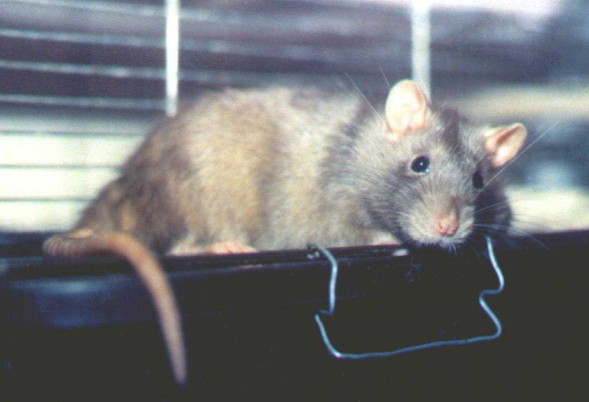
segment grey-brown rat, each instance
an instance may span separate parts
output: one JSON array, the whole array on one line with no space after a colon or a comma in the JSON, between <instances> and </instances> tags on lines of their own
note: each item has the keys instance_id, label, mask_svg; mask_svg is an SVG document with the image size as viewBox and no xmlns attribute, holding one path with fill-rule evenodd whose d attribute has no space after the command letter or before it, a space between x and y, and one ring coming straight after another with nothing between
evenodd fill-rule
<instances>
[{"instance_id":1,"label":"grey-brown rat","mask_svg":"<svg viewBox=\"0 0 589 402\"><path fill-rule=\"evenodd\" d=\"M407 79L391 88L382 112L372 108L359 94L308 89L282 88L227 90L206 95L152 132L122 168L120 176L104 188L71 231L49 238L43 247L48 255L66 257L83 256L99 252L113 252L128 259L146 283L156 304L176 381L185 381L186 367L180 319L172 291L152 251L159 253L233 252L306 247L308 243L336 246L406 242L451 248L476 235L500 233L508 227L512 214L495 173L515 156L525 140L526 130L521 124L493 127L473 124L452 111L431 106L420 87Z\"/></svg>"}]
</instances>

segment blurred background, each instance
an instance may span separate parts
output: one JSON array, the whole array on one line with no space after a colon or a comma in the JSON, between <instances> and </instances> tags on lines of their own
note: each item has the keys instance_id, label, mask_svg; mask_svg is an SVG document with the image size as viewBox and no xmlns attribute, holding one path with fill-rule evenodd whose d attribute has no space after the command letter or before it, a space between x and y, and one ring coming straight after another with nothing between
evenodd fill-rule
<instances>
[{"instance_id":1,"label":"blurred background","mask_svg":"<svg viewBox=\"0 0 589 402\"><path fill-rule=\"evenodd\" d=\"M493 123L524 122L530 131L529 149L504 172L517 218L517 229L529 232L589 228L589 0L483 1L449 0L414 1L392 0L183 0L179 11L173 7L177 1L153 0L11 0L0 2L0 231L61 230L70 226L98 189L117 174L117 169L155 123L174 111L175 105L204 91L225 86L242 87L278 84L290 85L340 82L366 94L369 99L384 98L391 83L412 76L431 90L432 101L454 106L473 119ZM179 23L179 41L174 40L175 20ZM177 70L174 63L176 45L180 59Z\"/></svg>"}]
</instances>

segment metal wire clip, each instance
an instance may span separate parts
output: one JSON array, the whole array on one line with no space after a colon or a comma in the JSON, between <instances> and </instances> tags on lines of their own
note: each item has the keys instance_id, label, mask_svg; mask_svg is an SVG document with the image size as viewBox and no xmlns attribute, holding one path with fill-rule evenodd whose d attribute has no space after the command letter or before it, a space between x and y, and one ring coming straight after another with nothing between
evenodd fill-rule
<instances>
[{"instance_id":1,"label":"metal wire clip","mask_svg":"<svg viewBox=\"0 0 589 402\"><path fill-rule=\"evenodd\" d=\"M502 325L497 317L485 301L486 295L496 295L502 292L504 285L504 277L495 256L491 239L487 236L487 249L489 258L493 268L497 276L499 284L496 289L484 289L479 295L479 304L494 324L495 328L495 332L490 335L484 335L460 339L450 340L442 340L410 346L388 351L359 353L348 353L342 352L336 349L331 342L321 316L330 316L334 315L336 306L336 289L338 270L338 264L333 254L323 247L314 245L329 261L331 265L331 275L329 283L329 306L328 310L320 310L315 316L315 320L318 326L323 341L331 355L337 358L344 359L359 359L387 357L415 351L438 347L462 345L470 343L495 340L501 336L502 332Z\"/></svg>"}]
</instances>

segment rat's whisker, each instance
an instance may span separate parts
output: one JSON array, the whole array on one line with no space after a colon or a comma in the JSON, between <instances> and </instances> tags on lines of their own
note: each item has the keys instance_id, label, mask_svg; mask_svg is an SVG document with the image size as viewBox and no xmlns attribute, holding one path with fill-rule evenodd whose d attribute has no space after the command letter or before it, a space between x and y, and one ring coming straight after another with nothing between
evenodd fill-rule
<instances>
[{"instance_id":1,"label":"rat's whisker","mask_svg":"<svg viewBox=\"0 0 589 402\"><path fill-rule=\"evenodd\" d=\"M378 67L385 82L387 86L387 92L391 87L391 86L390 82L386 76L383 69L380 66Z\"/></svg>"},{"instance_id":2,"label":"rat's whisker","mask_svg":"<svg viewBox=\"0 0 589 402\"><path fill-rule=\"evenodd\" d=\"M387 125L385 121L383 119L381 115L359 87L348 73L345 73L346 76L350 81L353 85L355 89L361 96L368 105L369 105L373 112L376 117L380 120L384 127L388 126Z\"/></svg>"},{"instance_id":3,"label":"rat's whisker","mask_svg":"<svg viewBox=\"0 0 589 402\"><path fill-rule=\"evenodd\" d=\"M504 230L511 234L514 234L520 237L526 238L536 244L541 246L547 250L550 250L546 244L541 241L535 236L523 230L508 226L504 225L494 224L474 224L478 227L499 230Z\"/></svg>"}]
</instances>

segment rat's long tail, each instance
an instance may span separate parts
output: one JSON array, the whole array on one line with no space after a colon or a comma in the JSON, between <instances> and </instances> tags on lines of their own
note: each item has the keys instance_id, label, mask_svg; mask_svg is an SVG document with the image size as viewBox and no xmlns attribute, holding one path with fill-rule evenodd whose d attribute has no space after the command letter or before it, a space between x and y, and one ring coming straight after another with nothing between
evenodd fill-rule
<instances>
[{"instance_id":1,"label":"rat's long tail","mask_svg":"<svg viewBox=\"0 0 589 402\"><path fill-rule=\"evenodd\" d=\"M170 284L160 264L152 252L131 236L120 232L96 233L89 229L82 229L64 234L53 236L46 240L43 246L44 253L50 256L66 258L77 258L102 253L113 253L124 258L131 264L151 295L155 306L175 379L178 384L185 384L187 374L186 353L179 310Z\"/></svg>"}]
</instances>

